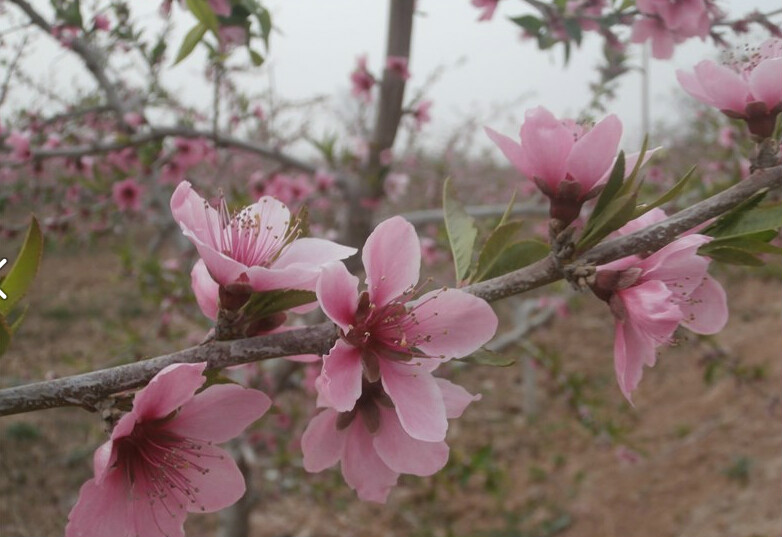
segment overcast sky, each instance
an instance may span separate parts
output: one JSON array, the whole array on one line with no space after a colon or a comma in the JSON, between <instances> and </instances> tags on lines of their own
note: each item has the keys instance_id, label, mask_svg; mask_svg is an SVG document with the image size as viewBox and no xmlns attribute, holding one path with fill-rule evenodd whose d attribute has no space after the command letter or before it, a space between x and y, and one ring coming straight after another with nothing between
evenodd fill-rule
<instances>
[{"instance_id":1,"label":"overcast sky","mask_svg":"<svg viewBox=\"0 0 782 537\"><path fill-rule=\"evenodd\" d=\"M434 147L460 124L466 113L487 115L492 106L518 102L525 94L530 96L518 105L508 107L504 119L491 119L492 126L509 134L516 133L526 108L543 104L558 115L577 116L590 99L588 84L598 78L593 68L600 62L601 39L588 33L581 48L574 50L570 64L565 68L560 45L545 53L536 49L534 42L521 40L519 30L506 18L528 12L526 4L516 0L502 0L493 21L477 23L479 11L466 0L419 0L412 41L410 90L415 91L437 68L446 67L446 71L426 96L435 102L432 110L433 122L425 132ZM266 63L247 85L262 88L268 85L271 72L277 93L291 99L307 98L316 95L345 95L349 90L349 75L359 54L368 53L370 69L377 74L382 70L388 2L377 0L269 0L263 3L270 8L277 28ZM665 118L673 102L676 68L690 68L701 59L716 56L714 45L693 39L677 48L671 61L651 60L651 119ZM640 75L634 73L624 76L619 97L611 106L625 124L625 143L635 144L640 138ZM198 54L170 70L167 79L186 101L207 99L211 91L201 77L203 55ZM44 46L38 53L58 82L86 75L80 65L63 61L64 53ZM731 0L718 3L734 17L755 9L767 11L779 8L779 0ZM157 0L132 3L141 21L157 24ZM193 22L189 16L180 14L175 19L178 23L172 50L176 49L181 38ZM640 64L640 47L631 48L635 64ZM35 0L33 4L46 6L45 0Z\"/></svg>"}]
</instances>

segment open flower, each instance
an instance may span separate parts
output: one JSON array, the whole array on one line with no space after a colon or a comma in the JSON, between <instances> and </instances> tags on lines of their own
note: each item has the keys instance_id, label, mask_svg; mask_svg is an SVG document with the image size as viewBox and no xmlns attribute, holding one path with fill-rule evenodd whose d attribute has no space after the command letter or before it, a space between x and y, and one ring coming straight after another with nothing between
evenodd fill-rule
<instances>
[{"instance_id":1,"label":"open flower","mask_svg":"<svg viewBox=\"0 0 782 537\"><path fill-rule=\"evenodd\" d=\"M173 537L184 536L183 523L188 512L213 512L233 504L244 494L245 486L242 474L228 453L213 445L234 438L269 409L271 401L264 393L232 384L217 384L195 394L207 379L202 374L207 364L172 364L161 371L135 396L133 409L118 421L108 441L96 450L93 463L95 476L82 486L77 503L71 511L65 533L66 537L97 537L116 536Z\"/></svg>"},{"instance_id":2,"label":"open flower","mask_svg":"<svg viewBox=\"0 0 782 537\"><path fill-rule=\"evenodd\" d=\"M341 461L341 470L347 484L356 491L362 500L384 503L391 488L396 484L399 474L410 474L420 476L429 476L442 469L448 460L449 448L444 441L427 442L413 438L405 431L393 409L393 404L379 382L366 384L361 397L352 411L340 413L330 407L314 417L303 434L301 443L304 457L304 468L310 472L319 472ZM476 400L481 396L473 396L461 387L438 377L435 385L444 403L447 418L458 418L470 402Z\"/></svg>"},{"instance_id":3,"label":"open flower","mask_svg":"<svg viewBox=\"0 0 782 537\"><path fill-rule=\"evenodd\" d=\"M313 290L322 265L351 256L357 250L322 239L312 238L298 238L299 231L286 206L272 197L264 197L231 216L223 199L218 210L212 207L192 189L190 183L185 181L180 184L172 195L171 209L185 236L195 245L211 276L219 284L225 287L238 282L248 284L255 292L277 289L300 289Z\"/></svg>"},{"instance_id":4,"label":"open flower","mask_svg":"<svg viewBox=\"0 0 782 537\"><path fill-rule=\"evenodd\" d=\"M609 303L616 322L614 353L615 369L620 388L627 399L631 401L631 393L641 381L643 365L652 366L656 363L656 347L671 341L673 333L680 324L697 334L713 334L719 332L727 322L728 314L726 295L721 285L706 273L710 260L697 254L698 248L710 241L711 237L698 234L690 234L679 238L647 257L631 256L597 267L596 282L593 287L594 292ZM620 235L631 233L665 218L665 213L657 208L619 230Z\"/></svg>"},{"instance_id":5,"label":"open flower","mask_svg":"<svg viewBox=\"0 0 782 537\"><path fill-rule=\"evenodd\" d=\"M782 39L769 39L756 49L749 50L742 57L731 62L727 65L719 65L708 60L701 61L694 67L694 74L677 69L677 79L685 90L696 99L706 104L717 108L729 117L745 120L751 133L762 138L766 138L772 135L777 115L782 111Z\"/></svg>"},{"instance_id":6,"label":"open flower","mask_svg":"<svg viewBox=\"0 0 782 537\"><path fill-rule=\"evenodd\" d=\"M351 73L352 95L362 100L366 103L371 102L372 98L371 90L375 83L375 77L369 71L367 67L367 55L358 56L356 69Z\"/></svg>"},{"instance_id":7,"label":"open flower","mask_svg":"<svg viewBox=\"0 0 782 537\"><path fill-rule=\"evenodd\" d=\"M325 403L340 412L351 411L362 394L362 378L371 383L382 381L382 387L393 403L402 427L414 439L432 442L443 441L447 429L446 410L441 393L431 372L443 361L468 355L492 338L497 328L497 318L490 306L482 299L458 290L440 289L414 297L419 276L421 252L419 240L412 225L403 218L397 216L380 223L367 240L362 253L368 290L358 294L358 280L339 262L325 267L315 290L322 309L340 328L340 338L325 358L318 386Z\"/></svg>"},{"instance_id":8,"label":"open flower","mask_svg":"<svg viewBox=\"0 0 782 537\"><path fill-rule=\"evenodd\" d=\"M669 59L673 54L675 45L695 36L705 39L709 34L711 23L708 9L704 0L637 0L637 8L643 16L638 18L633 24L630 40L635 43L642 43L651 39L652 45L652 55L659 59Z\"/></svg>"},{"instance_id":9,"label":"open flower","mask_svg":"<svg viewBox=\"0 0 782 537\"><path fill-rule=\"evenodd\" d=\"M521 173L533 180L538 187L551 201L550 213L552 218L556 218L567 224L576 219L584 202L599 193L599 189L607 180L616 157L618 145L622 134L622 124L615 115L610 115L589 129L570 121L557 120L546 108L538 107L526 112L525 120L520 129L520 143L487 127L485 131L506 157ZM632 169L638 155L627 157L627 169Z\"/></svg>"},{"instance_id":10,"label":"open flower","mask_svg":"<svg viewBox=\"0 0 782 537\"><path fill-rule=\"evenodd\" d=\"M114 184L112 188L112 197L118 209L122 211L131 211L135 212L141 209L142 194L144 189L142 185L132 178L128 178Z\"/></svg>"}]
</instances>

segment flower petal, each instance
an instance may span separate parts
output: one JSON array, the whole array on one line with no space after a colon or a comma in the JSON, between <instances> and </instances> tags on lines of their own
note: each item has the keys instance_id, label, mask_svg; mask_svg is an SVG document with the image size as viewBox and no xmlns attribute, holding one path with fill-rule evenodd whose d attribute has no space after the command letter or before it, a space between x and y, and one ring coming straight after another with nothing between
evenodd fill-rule
<instances>
[{"instance_id":1,"label":"flower petal","mask_svg":"<svg viewBox=\"0 0 782 537\"><path fill-rule=\"evenodd\" d=\"M105 479L99 487L93 478L84 483L80 490L78 500L68 516L68 521L65 531L65 537L103 537L107 536L128 537L133 536L133 527L130 519L129 486L122 471L114 470L107 474Z\"/></svg>"},{"instance_id":2,"label":"flower petal","mask_svg":"<svg viewBox=\"0 0 782 537\"><path fill-rule=\"evenodd\" d=\"M677 239L641 261L638 265L643 271L642 279L646 281L657 280L663 281L679 300L683 300L701 284L709 264L709 260L697 254L698 248L712 239L708 236L697 234L692 234Z\"/></svg>"},{"instance_id":3,"label":"flower petal","mask_svg":"<svg viewBox=\"0 0 782 537\"><path fill-rule=\"evenodd\" d=\"M404 430L413 438L428 442L438 442L445 439L447 428L446 412L442 393L432 375L419 367L402 363L395 363L388 360L380 360L380 366L382 383L383 387L394 403L399 420Z\"/></svg>"},{"instance_id":4,"label":"flower petal","mask_svg":"<svg viewBox=\"0 0 782 537\"><path fill-rule=\"evenodd\" d=\"M389 468L395 472L420 476L428 476L432 475L444 467L447 462L449 454L449 448L445 442L424 442L412 438L404 430L399 422L398 418L392 409L381 408L380 428L373 438L373 445L378 455Z\"/></svg>"},{"instance_id":5,"label":"flower petal","mask_svg":"<svg viewBox=\"0 0 782 537\"><path fill-rule=\"evenodd\" d=\"M332 409L326 409L317 415L310 421L301 438L301 445L303 453L303 466L308 472L315 473L320 472L336 464L341 458L345 443L346 432L337 429L336 422L339 413Z\"/></svg>"},{"instance_id":6,"label":"flower petal","mask_svg":"<svg viewBox=\"0 0 782 537\"><path fill-rule=\"evenodd\" d=\"M694 67L695 74L705 92L712 100L715 106L721 110L728 110L744 114L749 94L748 84L735 72L729 68L704 59Z\"/></svg>"},{"instance_id":7,"label":"flower petal","mask_svg":"<svg viewBox=\"0 0 782 537\"><path fill-rule=\"evenodd\" d=\"M484 130L490 139L497 145L504 155L518 171L527 175L522 166L522 154L521 145L517 142L514 141L509 137L499 133L488 127L484 127Z\"/></svg>"},{"instance_id":8,"label":"flower petal","mask_svg":"<svg viewBox=\"0 0 782 537\"><path fill-rule=\"evenodd\" d=\"M749 76L749 87L754 98L765 103L770 110L782 103L782 59L781 57L762 60L752 71Z\"/></svg>"},{"instance_id":9,"label":"flower petal","mask_svg":"<svg viewBox=\"0 0 782 537\"><path fill-rule=\"evenodd\" d=\"M205 264L211 277L218 283L224 285L228 285L237 281L248 270L247 266L220 252L204 242L190 230L186 229L182 232L194 245Z\"/></svg>"},{"instance_id":10,"label":"flower petal","mask_svg":"<svg viewBox=\"0 0 782 537\"><path fill-rule=\"evenodd\" d=\"M184 404L179 412L168 424L169 429L181 436L199 439L209 442L222 443L239 435L252 423L262 417L271 406L271 399L260 390L248 389L236 384L216 384L195 395L191 400Z\"/></svg>"},{"instance_id":11,"label":"flower petal","mask_svg":"<svg viewBox=\"0 0 782 537\"><path fill-rule=\"evenodd\" d=\"M706 274L701 284L688 296L686 301L678 303L684 316L682 324L695 333L707 335L719 333L728 321L728 310L726 294L721 284Z\"/></svg>"},{"instance_id":12,"label":"flower petal","mask_svg":"<svg viewBox=\"0 0 782 537\"><path fill-rule=\"evenodd\" d=\"M362 376L361 356L360 350L339 339L328 355L324 356L322 373L317 384L323 396L339 412L351 411L362 392L361 380Z\"/></svg>"},{"instance_id":13,"label":"flower petal","mask_svg":"<svg viewBox=\"0 0 782 537\"><path fill-rule=\"evenodd\" d=\"M496 332L498 320L491 307L482 299L456 289L430 291L409 304L416 321L406 331L407 340L426 354L433 357L442 357L446 359L463 357L475 351L492 338Z\"/></svg>"},{"instance_id":14,"label":"flower petal","mask_svg":"<svg viewBox=\"0 0 782 537\"><path fill-rule=\"evenodd\" d=\"M349 331L349 326L355 323L355 316L358 303L358 278L349 273L344 264L340 263L333 263L324 267L316 286L316 294L320 305L324 313L346 333Z\"/></svg>"},{"instance_id":15,"label":"flower petal","mask_svg":"<svg viewBox=\"0 0 782 537\"><path fill-rule=\"evenodd\" d=\"M321 266L331 262L338 261L351 256L358 251L354 248L344 246L328 240L316 238L302 238L294 241L287 247L276 261L271 265L275 268L285 268L296 264L300 264L308 266Z\"/></svg>"},{"instance_id":16,"label":"flower petal","mask_svg":"<svg viewBox=\"0 0 782 537\"><path fill-rule=\"evenodd\" d=\"M521 145L521 167L525 174L531 178L536 177L544 181L555 193L560 182L565 179L566 171L566 161L574 144L573 134L545 108L538 107L526 112L525 120L520 129Z\"/></svg>"},{"instance_id":17,"label":"flower petal","mask_svg":"<svg viewBox=\"0 0 782 537\"><path fill-rule=\"evenodd\" d=\"M220 234L219 218L216 210L209 205L205 200L192 189L191 183L183 180L175 190L170 201L170 207L175 221L179 224L183 231L189 230L193 236L213 249L219 249L213 239Z\"/></svg>"},{"instance_id":18,"label":"flower petal","mask_svg":"<svg viewBox=\"0 0 782 537\"><path fill-rule=\"evenodd\" d=\"M418 283L421 260L421 252L420 243L414 227L406 220L398 215L381 222L367 239L362 252L362 259L367 276L366 281L371 302L377 305L383 305L400 296L406 290Z\"/></svg>"},{"instance_id":19,"label":"flower petal","mask_svg":"<svg viewBox=\"0 0 782 537\"><path fill-rule=\"evenodd\" d=\"M205 473L201 471L193 464L181 470L183 478L187 479L194 496L194 501L187 502L186 509L190 512L214 512L229 506L236 502L244 495L246 488L244 477L236 463L228 452L219 447L204 443L198 449L199 456L195 462L209 470Z\"/></svg>"},{"instance_id":20,"label":"flower petal","mask_svg":"<svg viewBox=\"0 0 782 537\"><path fill-rule=\"evenodd\" d=\"M361 419L356 419L349 426L342 459L342 473L348 485L356 491L361 500L385 503L391 488L396 485L398 478L398 473L390 469L377 454L373 445L373 437L365 428Z\"/></svg>"},{"instance_id":21,"label":"flower petal","mask_svg":"<svg viewBox=\"0 0 782 537\"><path fill-rule=\"evenodd\" d=\"M710 106L716 106L715 102L702 86L698 78L692 73L682 70L676 70L676 76L678 81L684 90L697 100Z\"/></svg>"},{"instance_id":22,"label":"flower petal","mask_svg":"<svg viewBox=\"0 0 782 537\"><path fill-rule=\"evenodd\" d=\"M199 259L194 266L191 272L191 286L199 307L204 315L211 320L216 321L219 307L219 284L212 279L203 260Z\"/></svg>"},{"instance_id":23,"label":"flower petal","mask_svg":"<svg viewBox=\"0 0 782 537\"><path fill-rule=\"evenodd\" d=\"M192 364L173 364L163 369L143 388L135 395L132 413L142 420L151 420L165 417L191 399L198 388L202 386L206 379L202 374L206 367L206 362Z\"/></svg>"},{"instance_id":24,"label":"flower petal","mask_svg":"<svg viewBox=\"0 0 782 537\"><path fill-rule=\"evenodd\" d=\"M578 140L574 144L566 160L566 170L582 188L582 193L586 194L595 186L605 173L609 171L611 165L616 156L618 146L622 133L622 125L617 116L612 114L601 121Z\"/></svg>"},{"instance_id":25,"label":"flower petal","mask_svg":"<svg viewBox=\"0 0 782 537\"><path fill-rule=\"evenodd\" d=\"M471 402L480 400L482 397L480 394L472 395L463 387L443 378L435 378L436 382L442 393L446 411L447 418L452 419L460 417L466 408Z\"/></svg>"}]
</instances>

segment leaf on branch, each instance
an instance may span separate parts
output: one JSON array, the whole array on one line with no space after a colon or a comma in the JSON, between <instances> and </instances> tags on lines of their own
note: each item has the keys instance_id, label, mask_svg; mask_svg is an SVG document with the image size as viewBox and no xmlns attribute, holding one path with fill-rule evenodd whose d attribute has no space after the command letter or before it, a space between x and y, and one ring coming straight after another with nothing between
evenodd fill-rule
<instances>
[{"instance_id":1,"label":"leaf on branch","mask_svg":"<svg viewBox=\"0 0 782 537\"><path fill-rule=\"evenodd\" d=\"M549 246L543 242L536 240L521 240L505 247L485 273L482 278L484 280L492 279L525 267L547 256L549 252Z\"/></svg>"},{"instance_id":2,"label":"leaf on branch","mask_svg":"<svg viewBox=\"0 0 782 537\"><path fill-rule=\"evenodd\" d=\"M494 266L501 256L504 250L508 248L516 236L523 226L523 221L512 221L499 226L491 232L479 254L477 265L471 281L476 282L483 281L486 275Z\"/></svg>"},{"instance_id":3,"label":"leaf on branch","mask_svg":"<svg viewBox=\"0 0 782 537\"><path fill-rule=\"evenodd\" d=\"M484 365L496 367L507 367L516 363L515 359L482 347L468 356L460 360L469 364Z\"/></svg>"},{"instance_id":4,"label":"leaf on branch","mask_svg":"<svg viewBox=\"0 0 782 537\"><path fill-rule=\"evenodd\" d=\"M176 65L190 55L206 33L207 29L206 25L200 22L199 22L187 33L181 45L173 65Z\"/></svg>"},{"instance_id":5,"label":"leaf on branch","mask_svg":"<svg viewBox=\"0 0 782 537\"><path fill-rule=\"evenodd\" d=\"M462 204L456 197L452 187L450 178L447 178L444 183L443 194L444 221L454 261L457 285L465 279L471 266L474 246L477 235L477 230L474 224L474 219L467 213Z\"/></svg>"},{"instance_id":6,"label":"leaf on branch","mask_svg":"<svg viewBox=\"0 0 782 537\"><path fill-rule=\"evenodd\" d=\"M213 32L217 36L219 33L219 22L217 17L212 9L206 0L186 0L187 7L199 21L205 25L207 29Z\"/></svg>"},{"instance_id":7,"label":"leaf on branch","mask_svg":"<svg viewBox=\"0 0 782 537\"><path fill-rule=\"evenodd\" d=\"M676 198L683 190L693 176L696 166L692 166L688 171L675 185L656 200L649 204L642 204L637 208L633 218L637 218L649 211L653 209L661 206Z\"/></svg>"},{"instance_id":8,"label":"leaf on branch","mask_svg":"<svg viewBox=\"0 0 782 537\"><path fill-rule=\"evenodd\" d=\"M782 227L782 204L778 203L761 207L756 206L760 201L760 197L749 204L743 204L727 213L703 231L703 233L719 239L735 238L753 236L759 233L767 233L771 240Z\"/></svg>"},{"instance_id":9,"label":"leaf on branch","mask_svg":"<svg viewBox=\"0 0 782 537\"><path fill-rule=\"evenodd\" d=\"M253 293L251 297L243 309L245 317L260 319L284 311L316 301L316 296L314 292L302 290L275 290L265 292Z\"/></svg>"},{"instance_id":10,"label":"leaf on branch","mask_svg":"<svg viewBox=\"0 0 782 537\"><path fill-rule=\"evenodd\" d=\"M11 337L11 331L6 322L5 318L0 314L0 356L2 356L10 345Z\"/></svg>"},{"instance_id":11,"label":"leaf on branch","mask_svg":"<svg viewBox=\"0 0 782 537\"><path fill-rule=\"evenodd\" d=\"M32 216L23 244L17 257L2 282L2 288L8 298L0 301L0 314L7 318L11 310L28 291L36 275L40 265L43 248L43 236L36 218Z\"/></svg>"},{"instance_id":12,"label":"leaf on branch","mask_svg":"<svg viewBox=\"0 0 782 537\"><path fill-rule=\"evenodd\" d=\"M257 67L262 65L264 63L265 59L263 56L254 50L248 48L248 51L253 65Z\"/></svg>"},{"instance_id":13,"label":"leaf on branch","mask_svg":"<svg viewBox=\"0 0 782 537\"><path fill-rule=\"evenodd\" d=\"M514 17L510 20L525 30L530 34L533 35L537 35L543 26L543 21L532 15L523 15L525 16Z\"/></svg>"}]
</instances>

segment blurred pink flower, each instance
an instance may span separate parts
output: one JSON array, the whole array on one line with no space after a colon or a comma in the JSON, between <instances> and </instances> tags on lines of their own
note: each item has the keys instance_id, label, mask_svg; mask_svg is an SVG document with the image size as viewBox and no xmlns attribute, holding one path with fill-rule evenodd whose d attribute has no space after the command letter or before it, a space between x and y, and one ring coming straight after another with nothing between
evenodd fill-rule
<instances>
[{"instance_id":1,"label":"blurred pink flower","mask_svg":"<svg viewBox=\"0 0 782 537\"><path fill-rule=\"evenodd\" d=\"M141 209L141 199L144 189L135 179L130 178L114 183L112 190L112 198L118 208L122 211L131 211L136 212Z\"/></svg>"},{"instance_id":2,"label":"blurred pink flower","mask_svg":"<svg viewBox=\"0 0 782 537\"><path fill-rule=\"evenodd\" d=\"M499 2L499 0L471 0L471 4L475 7L481 9L481 13L477 21L487 21L492 19L493 17Z\"/></svg>"},{"instance_id":3,"label":"blurred pink flower","mask_svg":"<svg viewBox=\"0 0 782 537\"><path fill-rule=\"evenodd\" d=\"M93 18L93 29L101 31L109 31L111 27L109 19L105 14L96 14Z\"/></svg>"},{"instance_id":4,"label":"blurred pink flower","mask_svg":"<svg viewBox=\"0 0 782 537\"><path fill-rule=\"evenodd\" d=\"M724 127L720 129L718 136L718 144L722 147L728 149L735 147L736 143L736 138L737 134L735 130L731 127Z\"/></svg>"},{"instance_id":5,"label":"blurred pink flower","mask_svg":"<svg viewBox=\"0 0 782 537\"><path fill-rule=\"evenodd\" d=\"M231 14L232 8L230 0L207 0L210 6L216 15L224 17L229 17Z\"/></svg>"},{"instance_id":6,"label":"blurred pink flower","mask_svg":"<svg viewBox=\"0 0 782 537\"><path fill-rule=\"evenodd\" d=\"M375 77L367 70L367 55L362 55L357 58L357 68L351 73L352 95L367 103L371 102L372 98L371 90L375 83Z\"/></svg>"},{"instance_id":7,"label":"blurred pink flower","mask_svg":"<svg viewBox=\"0 0 782 537\"><path fill-rule=\"evenodd\" d=\"M631 256L597 267L596 282L593 288L598 296L607 301L615 318L616 326L614 350L615 371L622 393L631 402L631 392L636 389L641 379L644 365L653 366L656 361L656 347L669 342L679 324L698 334L714 334L722 330L728 319L726 295L721 285L707 274L710 259L698 255L698 248L710 241L711 237L693 233L679 238L647 257ZM665 212L655 209L620 228L618 235L628 234L665 219Z\"/></svg>"},{"instance_id":8,"label":"blurred pink flower","mask_svg":"<svg viewBox=\"0 0 782 537\"><path fill-rule=\"evenodd\" d=\"M643 16L637 19L632 26L631 42L640 43L652 40L652 55L659 59L669 59L673 54L674 46L692 37L699 37L703 40L709 34L711 23L708 10L704 0L637 0L637 7Z\"/></svg>"},{"instance_id":9,"label":"blurred pink flower","mask_svg":"<svg viewBox=\"0 0 782 537\"><path fill-rule=\"evenodd\" d=\"M749 51L746 56L725 66L706 60L699 62L694 69L694 74L677 69L677 77L681 85L691 96L708 105L716 108L731 118L744 120L752 134L764 138L772 136L777 115L782 111L782 39L768 39L759 48Z\"/></svg>"},{"instance_id":10,"label":"blurred pink flower","mask_svg":"<svg viewBox=\"0 0 782 537\"><path fill-rule=\"evenodd\" d=\"M123 115L123 119L125 123L126 123L132 127L138 127L144 124L145 120L143 116L137 112L128 112Z\"/></svg>"},{"instance_id":11,"label":"blurred pink flower","mask_svg":"<svg viewBox=\"0 0 782 537\"><path fill-rule=\"evenodd\" d=\"M386 62L386 69L394 73L404 80L408 80L411 76L408 67L408 58L400 56L388 56Z\"/></svg>"},{"instance_id":12,"label":"blurred pink flower","mask_svg":"<svg viewBox=\"0 0 782 537\"><path fill-rule=\"evenodd\" d=\"M353 411L341 413L331 408L324 410L311 420L301 439L304 468L310 472L320 472L340 461L343 478L362 500L385 503L391 488L395 485L400 474L409 474L428 477L443 468L448 460L449 448L443 440L427 441L414 438L406 431L393 407L389 397L379 382L366 385ZM446 418L459 418L470 402L477 400L481 396L473 396L461 387L438 377L433 386L444 406Z\"/></svg>"},{"instance_id":13,"label":"blurred pink flower","mask_svg":"<svg viewBox=\"0 0 782 537\"><path fill-rule=\"evenodd\" d=\"M429 123L431 120L430 110L433 103L431 100L426 100L420 102L416 107L413 112L413 117L415 122L415 126L416 130L421 130L424 124Z\"/></svg>"},{"instance_id":14,"label":"blurred pink flower","mask_svg":"<svg viewBox=\"0 0 782 537\"><path fill-rule=\"evenodd\" d=\"M221 50L226 51L230 51L239 46L246 45L248 38L248 34L245 26L231 25L229 26L220 26L219 31L219 39Z\"/></svg>"},{"instance_id":15,"label":"blurred pink flower","mask_svg":"<svg viewBox=\"0 0 782 537\"><path fill-rule=\"evenodd\" d=\"M65 537L97 537L134 535L184 537L183 524L188 512L214 512L235 503L245 492L244 478L229 453L213 445L234 438L269 409L271 401L264 393L231 384L217 384L195 394L207 379L202 375L207 363L175 364L162 369L135 397L132 410L120 418L107 442L97 449L94 456L94 477L82 486L77 503L70 512Z\"/></svg>"},{"instance_id":16,"label":"blurred pink flower","mask_svg":"<svg viewBox=\"0 0 782 537\"><path fill-rule=\"evenodd\" d=\"M413 438L430 442L443 441L447 427L444 404L431 372L443 361L468 355L492 338L497 328L497 318L490 306L482 299L455 289L439 289L414 298L419 277L421 250L414 226L398 215L379 224L366 241L362 253L368 290L358 293L358 278L350 274L342 263L334 263L325 267L316 287L318 300L324 312L340 329L340 338L325 358L318 385L323 403L341 412L351 411L362 394L362 377L371 383L380 382L393 403L403 429Z\"/></svg>"},{"instance_id":17,"label":"blurred pink flower","mask_svg":"<svg viewBox=\"0 0 782 537\"><path fill-rule=\"evenodd\" d=\"M286 206L274 198L264 197L231 216L223 198L217 211L192 189L190 183L185 181L180 184L174 192L170 202L172 213L185 235L196 247L214 281L224 286L244 281L255 291L278 289L313 289L323 264L351 256L356 250L326 240L313 238L299 238L300 231Z\"/></svg>"},{"instance_id":18,"label":"blurred pink flower","mask_svg":"<svg viewBox=\"0 0 782 537\"><path fill-rule=\"evenodd\" d=\"M396 203L400 201L406 193L409 185L410 178L408 174L396 172L391 172L386 177L383 184L384 191L389 200L393 203Z\"/></svg>"},{"instance_id":19,"label":"blurred pink flower","mask_svg":"<svg viewBox=\"0 0 782 537\"><path fill-rule=\"evenodd\" d=\"M14 130L8 136L5 141L6 144L10 146L12 150L11 155L13 159L18 162L25 162L31 159L32 155L30 147L30 141L29 137L19 132Z\"/></svg>"}]
</instances>

